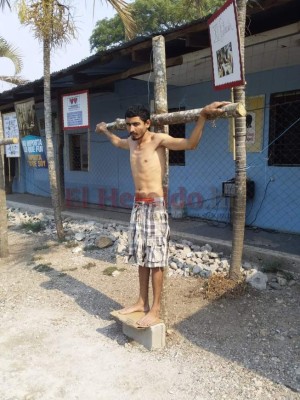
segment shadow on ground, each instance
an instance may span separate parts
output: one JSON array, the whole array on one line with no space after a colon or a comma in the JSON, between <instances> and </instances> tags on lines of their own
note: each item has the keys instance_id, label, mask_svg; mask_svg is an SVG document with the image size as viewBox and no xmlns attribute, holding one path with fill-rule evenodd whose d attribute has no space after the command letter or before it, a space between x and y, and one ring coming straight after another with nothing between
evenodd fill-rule
<instances>
[{"instance_id":1,"label":"shadow on ground","mask_svg":"<svg viewBox=\"0 0 300 400\"><path fill-rule=\"evenodd\" d=\"M175 327L187 340L200 347L239 364L264 376L273 381L284 385L296 392L300 392L300 377L296 374L296 370L299 366L299 350L300 326L299 305L300 293L299 286L279 291L266 291L262 292L254 291L237 298L219 298L190 317L177 324Z\"/></svg>"},{"instance_id":2,"label":"shadow on ground","mask_svg":"<svg viewBox=\"0 0 300 400\"><path fill-rule=\"evenodd\" d=\"M64 272L60 272L51 267L45 265L41 265L33 268L36 272L45 274L50 279L40 285L47 290L57 290L74 299L81 308L88 313L104 321L112 321L112 318L109 313L113 310L122 308L120 304L94 288L83 283ZM124 335L122 335L119 328L116 323L114 323L103 328L98 328L97 331L113 340L117 340L121 345L127 341Z\"/></svg>"}]
</instances>

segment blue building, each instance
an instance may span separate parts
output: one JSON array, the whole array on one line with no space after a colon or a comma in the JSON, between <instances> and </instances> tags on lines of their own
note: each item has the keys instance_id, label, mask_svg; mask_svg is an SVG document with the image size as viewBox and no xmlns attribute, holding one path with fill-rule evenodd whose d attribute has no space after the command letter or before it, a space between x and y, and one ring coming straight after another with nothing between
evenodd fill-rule
<instances>
[{"instance_id":1,"label":"blue building","mask_svg":"<svg viewBox=\"0 0 300 400\"><path fill-rule=\"evenodd\" d=\"M300 234L300 58L299 5L297 0L267 2L264 10L256 5L248 9L247 35L245 42L246 99L247 117L247 176L248 180L246 225L255 227ZM98 207L109 206L131 208L134 191L131 175L128 152L115 148L103 137L94 133L96 124L101 121L111 122L118 118L123 118L126 108L134 103L143 103L151 108L153 104L152 37L135 39L122 46L93 56L52 75L52 86L53 126L57 155L60 162L61 181L67 202L80 202L83 207L88 203ZM198 217L217 222L230 222L231 197L228 189L235 174L235 166L232 139L234 128L228 118L206 123L205 131L197 150L188 152L169 152L169 209L183 207L187 216ZM164 33L166 44L168 95L169 111L196 109L215 100L231 100L230 89L218 91L214 90L212 78L212 65L207 20L201 20ZM22 150L20 159L10 159L14 171L13 192L50 196L48 169L29 167ZM0 109L2 116L15 110L15 102L25 102L33 97L37 119L37 134L44 137L42 83L41 79L0 94ZM62 99L63 95L72 95L80 92L87 93L89 110L88 115L89 128L64 129ZM170 134L180 137L189 135L193 127L193 123L170 126ZM126 132L117 132L122 136L126 137Z\"/></svg>"}]
</instances>

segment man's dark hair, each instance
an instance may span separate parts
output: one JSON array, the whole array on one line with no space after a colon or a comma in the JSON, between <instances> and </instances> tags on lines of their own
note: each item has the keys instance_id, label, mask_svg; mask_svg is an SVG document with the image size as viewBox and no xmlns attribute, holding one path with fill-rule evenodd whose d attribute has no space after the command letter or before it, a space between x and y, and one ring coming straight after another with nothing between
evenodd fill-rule
<instances>
[{"instance_id":1,"label":"man's dark hair","mask_svg":"<svg viewBox=\"0 0 300 400\"><path fill-rule=\"evenodd\" d=\"M144 105L140 104L135 104L128 108L125 114L125 119L127 118L140 117L140 119L144 122L146 122L149 118L150 120L150 113L149 111Z\"/></svg>"}]
</instances>

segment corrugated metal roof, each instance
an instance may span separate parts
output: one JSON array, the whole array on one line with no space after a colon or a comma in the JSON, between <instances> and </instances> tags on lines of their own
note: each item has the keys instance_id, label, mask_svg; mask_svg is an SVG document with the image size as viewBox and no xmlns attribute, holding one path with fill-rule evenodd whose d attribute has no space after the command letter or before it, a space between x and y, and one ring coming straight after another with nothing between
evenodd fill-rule
<instances>
[{"instance_id":1,"label":"corrugated metal roof","mask_svg":"<svg viewBox=\"0 0 300 400\"><path fill-rule=\"evenodd\" d=\"M185 25L162 32L158 32L148 36L141 36L113 48L90 56L73 65L51 74L51 86L53 98L60 93L81 88L88 87L92 90L107 90L107 85L118 79L124 79L130 75L129 71L138 74L146 73L150 58L152 47L152 37L162 33L166 41L166 55L168 60L200 49L209 47L209 39L206 18L202 18ZM262 0L263 8L256 4L249 9L252 18L247 23L247 34L251 35L298 21L299 11L299 0ZM34 96L38 100L43 98L43 77L39 79L0 93L0 109L7 109L12 108L14 102Z\"/></svg>"}]
</instances>

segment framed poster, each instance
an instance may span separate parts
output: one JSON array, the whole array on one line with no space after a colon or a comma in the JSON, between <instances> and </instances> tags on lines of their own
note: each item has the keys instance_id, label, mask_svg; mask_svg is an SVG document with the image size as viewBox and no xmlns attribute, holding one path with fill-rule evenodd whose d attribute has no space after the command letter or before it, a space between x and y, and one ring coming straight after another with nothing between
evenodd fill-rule
<instances>
[{"instance_id":1,"label":"framed poster","mask_svg":"<svg viewBox=\"0 0 300 400\"><path fill-rule=\"evenodd\" d=\"M63 130L72 130L76 129L89 128L89 119L88 96L88 90L83 91L75 92L71 94L67 94L62 96L63 115Z\"/></svg>"},{"instance_id":2,"label":"framed poster","mask_svg":"<svg viewBox=\"0 0 300 400\"><path fill-rule=\"evenodd\" d=\"M247 112L246 119L246 152L259 152L262 150L263 142L264 120L265 95L257 95L259 96L246 97L246 108ZM230 121L230 151L233 151L233 140L234 128L233 119L229 119Z\"/></svg>"},{"instance_id":3,"label":"framed poster","mask_svg":"<svg viewBox=\"0 0 300 400\"><path fill-rule=\"evenodd\" d=\"M39 136L29 135L21 139L23 149L27 162L30 167L39 168L48 168L47 158L45 152L45 145L44 147L43 139Z\"/></svg>"},{"instance_id":4,"label":"framed poster","mask_svg":"<svg viewBox=\"0 0 300 400\"><path fill-rule=\"evenodd\" d=\"M14 112L10 112L12 113L7 113L2 115L3 121L3 125L4 137L7 138L18 138L19 140L19 131L16 113ZM6 157L10 158L13 157L20 157L20 145L18 142L17 144L13 144L7 145L5 147Z\"/></svg>"},{"instance_id":5,"label":"framed poster","mask_svg":"<svg viewBox=\"0 0 300 400\"><path fill-rule=\"evenodd\" d=\"M240 51L239 33L235 0L228 0L215 14L208 20L211 46L214 87L216 90L220 89L229 88L240 85L244 83L244 79L242 75L242 65Z\"/></svg>"},{"instance_id":6,"label":"framed poster","mask_svg":"<svg viewBox=\"0 0 300 400\"><path fill-rule=\"evenodd\" d=\"M35 104L34 98L31 98L24 101L14 102L14 106L16 113L18 124L20 135L22 137L29 135L39 135L39 129L36 115Z\"/></svg>"}]
</instances>

